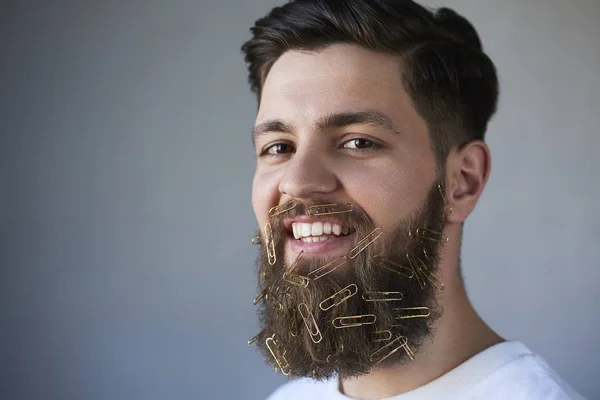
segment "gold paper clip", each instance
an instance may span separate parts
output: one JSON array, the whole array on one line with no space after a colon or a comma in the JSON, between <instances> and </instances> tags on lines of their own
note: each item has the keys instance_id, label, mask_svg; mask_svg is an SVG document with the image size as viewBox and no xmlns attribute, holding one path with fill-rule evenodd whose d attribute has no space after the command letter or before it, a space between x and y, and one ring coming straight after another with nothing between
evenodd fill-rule
<instances>
[{"instance_id":1,"label":"gold paper clip","mask_svg":"<svg viewBox=\"0 0 600 400\"><path fill-rule=\"evenodd\" d=\"M420 227L422 228L417 228L415 233L417 238L431 241L442 242L448 242L450 238L443 236L443 232L439 232L424 228Z\"/></svg>"},{"instance_id":2,"label":"gold paper clip","mask_svg":"<svg viewBox=\"0 0 600 400\"><path fill-rule=\"evenodd\" d=\"M402 293L398 292L363 292L362 295L363 300L370 302L380 302L395 301L399 301L403 299Z\"/></svg>"},{"instance_id":3,"label":"gold paper clip","mask_svg":"<svg viewBox=\"0 0 600 400\"><path fill-rule=\"evenodd\" d=\"M282 353L277 343L274 338L275 336L274 334L272 337L268 337L265 341L267 347L275 360L281 371L286 376L290 374L291 370L289 364L285 358L284 353Z\"/></svg>"},{"instance_id":4,"label":"gold paper clip","mask_svg":"<svg viewBox=\"0 0 600 400\"><path fill-rule=\"evenodd\" d=\"M284 307L281 301L275 297L272 293L267 293L265 294L265 298L270 305L277 311L279 312L283 312Z\"/></svg>"},{"instance_id":5,"label":"gold paper clip","mask_svg":"<svg viewBox=\"0 0 600 400\"><path fill-rule=\"evenodd\" d=\"M342 303L350 298L356 294L358 290L357 284L351 284L346 287L340 290L331 296L322 301L319 306L324 312Z\"/></svg>"},{"instance_id":6,"label":"gold paper clip","mask_svg":"<svg viewBox=\"0 0 600 400\"><path fill-rule=\"evenodd\" d=\"M284 272L283 277L284 280L289 283L298 286L305 288L307 287L310 281L310 279L304 276L289 272Z\"/></svg>"},{"instance_id":7,"label":"gold paper clip","mask_svg":"<svg viewBox=\"0 0 600 400\"><path fill-rule=\"evenodd\" d=\"M375 324L377 317L373 314L365 314L367 315L348 316L335 318L332 322L333 326L338 329L356 327L369 324Z\"/></svg>"},{"instance_id":8,"label":"gold paper clip","mask_svg":"<svg viewBox=\"0 0 600 400\"><path fill-rule=\"evenodd\" d=\"M368 365L362 363L347 359L341 357L337 355L329 355L326 360L328 364L340 368L346 369L365 374L368 374L372 372L372 367Z\"/></svg>"},{"instance_id":9,"label":"gold paper clip","mask_svg":"<svg viewBox=\"0 0 600 400\"><path fill-rule=\"evenodd\" d=\"M392 332L389 330L378 330L371 333L371 337L372 341L376 343L390 340L392 337Z\"/></svg>"},{"instance_id":10,"label":"gold paper clip","mask_svg":"<svg viewBox=\"0 0 600 400\"><path fill-rule=\"evenodd\" d=\"M292 200L285 203L273 207L269 210L269 214L271 217L279 215L289 211L296 207L298 203L297 202L296 200Z\"/></svg>"},{"instance_id":11,"label":"gold paper clip","mask_svg":"<svg viewBox=\"0 0 600 400\"><path fill-rule=\"evenodd\" d=\"M262 290L254 300L253 303L255 305L259 303L265 296L267 292L267 290L265 289L263 290Z\"/></svg>"},{"instance_id":12,"label":"gold paper clip","mask_svg":"<svg viewBox=\"0 0 600 400\"><path fill-rule=\"evenodd\" d=\"M421 274L418 273L418 269L416 261L413 256L407 253L406 256L410 266L412 269L419 285L422 289L424 289L426 285L426 281L424 279Z\"/></svg>"},{"instance_id":13,"label":"gold paper clip","mask_svg":"<svg viewBox=\"0 0 600 400\"><path fill-rule=\"evenodd\" d=\"M388 343L379 349L372 353L370 358L372 362L378 363L381 362L405 346L407 346L407 338L404 336L398 336L393 340Z\"/></svg>"},{"instance_id":14,"label":"gold paper clip","mask_svg":"<svg viewBox=\"0 0 600 400\"><path fill-rule=\"evenodd\" d=\"M353 259L382 235L382 231L380 228L376 228L364 238L358 242L358 243L349 253L349 259Z\"/></svg>"},{"instance_id":15,"label":"gold paper clip","mask_svg":"<svg viewBox=\"0 0 600 400\"><path fill-rule=\"evenodd\" d=\"M268 257L268 261L270 265L274 265L276 261L275 246L273 238L272 228L270 223L266 223L265 225L266 247Z\"/></svg>"},{"instance_id":16,"label":"gold paper clip","mask_svg":"<svg viewBox=\"0 0 600 400\"><path fill-rule=\"evenodd\" d=\"M252 237L251 241L253 245L261 245L262 243L260 235L256 235Z\"/></svg>"},{"instance_id":17,"label":"gold paper clip","mask_svg":"<svg viewBox=\"0 0 600 400\"><path fill-rule=\"evenodd\" d=\"M405 277L411 279L414 275L413 270L406 267L402 265L387 259L383 258L377 255L372 258L374 264L377 266Z\"/></svg>"},{"instance_id":18,"label":"gold paper clip","mask_svg":"<svg viewBox=\"0 0 600 400\"><path fill-rule=\"evenodd\" d=\"M309 207L308 214L314 216L331 215L347 213L352 212L353 208L353 204L338 204L332 203L334 204L330 204L314 205Z\"/></svg>"},{"instance_id":19,"label":"gold paper clip","mask_svg":"<svg viewBox=\"0 0 600 400\"><path fill-rule=\"evenodd\" d=\"M264 332L264 330L255 335L254 337L247 341L248 346L249 346L256 342L259 338Z\"/></svg>"},{"instance_id":20,"label":"gold paper clip","mask_svg":"<svg viewBox=\"0 0 600 400\"><path fill-rule=\"evenodd\" d=\"M430 315L430 309L427 307L410 307L408 308L393 308L393 310L399 313L393 318L398 319L424 318L431 316Z\"/></svg>"},{"instance_id":21,"label":"gold paper clip","mask_svg":"<svg viewBox=\"0 0 600 400\"><path fill-rule=\"evenodd\" d=\"M314 280L316 280L334 271L343 265L347 262L347 256L341 256L315 270L311 271L308 275L310 277Z\"/></svg>"},{"instance_id":22,"label":"gold paper clip","mask_svg":"<svg viewBox=\"0 0 600 400\"><path fill-rule=\"evenodd\" d=\"M322 336L318 326L317 325L313 315L310 311L305 303L298 304L298 310L304 321L306 327L313 342L318 344L322 340Z\"/></svg>"},{"instance_id":23,"label":"gold paper clip","mask_svg":"<svg viewBox=\"0 0 600 400\"><path fill-rule=\"evenodd\" d=\"M415 262L417 274L420 274L422 278L430 281L432 285L433 285L440 291L444 290L444 285L442 282L438 281L434 274L428 269L426 265L423 261L419 259Z\"/></svg>"}]
</instances>

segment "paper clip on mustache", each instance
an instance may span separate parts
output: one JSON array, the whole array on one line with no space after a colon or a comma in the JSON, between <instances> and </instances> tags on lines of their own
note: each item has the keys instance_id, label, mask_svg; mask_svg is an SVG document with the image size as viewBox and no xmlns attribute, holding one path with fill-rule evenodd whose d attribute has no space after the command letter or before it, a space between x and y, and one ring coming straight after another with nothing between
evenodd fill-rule
<instances>
[{"instance_id":1,"label":"paper clip on mustache","mask_svg":"<svg viewBox=\"0 0 600 400\"><path fill-rule=\"evenodd\" d=\"M265 339L265 343L270 352L280 369L283 374L287 376L290 374L291 370L289 364L285 358L285 352L282 353L275 339L274 340L275 335L272 336Z\"/></svg>"},{"instance_id":2,"label":"paper clip on mustache","mask_svg":"<svg viewBox=\"0 0 600 400\"><path fill-rule=\"evenodd\" d=\"M274 239L273 241L273 236L272 227L270 223L266 223L265 226L265 231L266 249L268 257L268 261L270 265L274 265L276 261L275 246Z\"/></svg>"},{"instance_id":3,"label":"paper clip on mustache","mask_svg":"<svg viewBox=\"0 0 600 400\"><path fill-rule=\"evenodd\" d=\"M300 314L304 321L306 327L313 342L318 344L322 340L322 336L318 326L317 325L313 315L310 311L305 303L298 304L298 310Z\"/></svg>"},{"instance_id":4,"label":"paper clip on mustache","mask_svg":"<svg viewBox=\"0 0 600 400\"><path fill-rule=\"evenodd\" d=\"M378 320L374 314L364 314L366 315L348 316L335 318L332 322L333 326L338 329L357 327L364 325L373 324Z\"/></svg>"},{"instance_id":5,"label":"paper clip on mustache","mask_svg":"<svg viewBox=\"0 0 600 400\"><path fill-rule=\"evenodd\" d=\"M382 230L379 228L375 228L372 232L359 241L355 247L350 251L348 255L350 259L354 259L356 257L382 235Z\"/></svg>"},{"instance_id":6,"label":"paper clip on mustache","mask_svg":"<svg viewBox=\"0 0 600 400\"><path fill-rule=\"evenodd\" d=\"M277 206L272 207L269 211L269 215L272 217L282 214L291 210L295 208L298 204L296 200L292 200Z\"/></svg>"},{"instance_id":7,"label":"paper clip on mustache","mask_svg":"<svg viewBox=\"0 0 600 400\"><path fill-rule=\"evenodd\" d=\"M316 205L310 206L308 210L308 214L313 216L332 215L339 214L348 213L353 211L353 204L337 204L333 203L329 204Z\"/></svg>"},{"instance_id":8,"label":"paper clip on mustache","mask_svg":"<svg viewBox=\"0 0 600 400\"><path fill-rule=\"evenodd\" d=\"M379 363L381 362L402 348L404 348L407 353L412 360L414 360L414 354L408 346L407 339L405 336L399 336L384 346L372 353L370 358L372 362Z\"/></svg>"},{"instance_id":9,"label":"paper clip on mustache","mask_svg":"<svg viewBox=\"0 0 600 400\"><path fill-rule=\"evenodd\" d=\"M322 311L326 311L334 307L339 305L347 300L356 294L358 290L357 284L351 284L337 292L331 296L322 301L319 305Z\"/></svg>"},{"instance_id":10,"label":"paper clip on mustache","mask_svg":"<svg viewBox=\"0 0 600 400\"><path fill-rule=\"evenodd\" d=\"M341 256L322 266L317 269L310 272L307 276L315 280L316 280L334 271L340 267L347 263L347 256Z\"/></svg>"},{"instance_id":11,"label":"paper clip on mustache","mask_svg":"<svg viewBox=\"0 0 600 400\"><path fill-rule=\"evenodd\" d=\"M411 279L414 275L413 270L395 262L384 258L378 255L377 255L372 258L373 263L377 266L385 269L389 271L405 277Z\"/></svg>"}]
</instances>

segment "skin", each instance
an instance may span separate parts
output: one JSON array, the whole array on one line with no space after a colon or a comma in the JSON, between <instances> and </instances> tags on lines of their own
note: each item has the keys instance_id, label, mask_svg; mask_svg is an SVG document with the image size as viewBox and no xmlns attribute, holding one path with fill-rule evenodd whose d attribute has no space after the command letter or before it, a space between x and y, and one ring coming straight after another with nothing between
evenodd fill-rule
<instances>
[{"instance_id":1,"label":"skin","mask_svg":"<svg viewBox=\"0 0 600 400\"><path fill-rule=\"evenodd\" d=\"M436 177L436 163L425 121L417 113L403 88L400 62L397 57L378 53L350 44L335 44L317 52L288 51L275 62L264 83L261 101L256 120L254 137L257 160L252 193L252 204L260 227L269 221L269 208L293 199L316 203L352 203L362 208L376 226L380 227L385 234L391 232L400 220L421 207L428 192ZM503 340L480 319L467 298L459 270L461 225L474 208L488 179L491 159L489 149L483 142L476 141L451 151L446 161L446 193L450 207L445 234L450 240L446 243L439 268L446 288L437 299L445 311L436 324L436 336L418 355L416 361L403 365L377 369L373 373L340 382L341 391L351 397L361 399L376 399L405 393L432 381L486 348ZM368 123L355 123L343 126L321 126L322 119L332 114L374 111L384 115L393 126L383 127ZM330 252L332 257L347 253L347 246ZM293 261L294 254L287 250L284 256L287 263Z\"/></svg>"}]
</instances>

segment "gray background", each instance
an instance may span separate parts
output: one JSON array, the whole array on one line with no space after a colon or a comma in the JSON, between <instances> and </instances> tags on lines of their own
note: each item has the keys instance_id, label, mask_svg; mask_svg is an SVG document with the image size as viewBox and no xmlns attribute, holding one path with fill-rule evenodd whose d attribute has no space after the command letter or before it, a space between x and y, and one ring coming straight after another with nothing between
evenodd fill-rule
<instances>
[{"instance_id":1,"label":"gray background","mask_svg":"<svg viewBox=\"0 0 600 400\"><path fill-rule=\"evenodd\" d=\"M249 200L255 158L249 141L256 105L247 87L245 67L239 49L252 22L280 2L231 0L154 2L4 1L0 6L0 399L263 399L282 381L245 342L259 330L251 302L255 295L254 260L256 250L249 242L256 225ZM463 267L471 300L492 327L508 338L518 338L543 355L568 382L590 399L600 397L600 322L596 304L600 283L600 226L599 199L600 97L600 2L593 0L515 0L505 1L458 0L445 2L473 21L501 75L502 94L499 112L492 122L487 138L493 154L493 173L481 201L466 225Z\"/></svg>"}]
</instances>

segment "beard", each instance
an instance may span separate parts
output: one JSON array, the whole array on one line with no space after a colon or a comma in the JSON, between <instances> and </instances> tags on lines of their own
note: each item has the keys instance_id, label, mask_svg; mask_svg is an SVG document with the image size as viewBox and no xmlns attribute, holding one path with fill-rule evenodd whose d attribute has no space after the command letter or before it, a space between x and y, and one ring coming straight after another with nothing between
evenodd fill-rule
<instances>
[{"instance_id":1,"label":"beard","mask_svg":"<svg viewBox=\"0 0 600 400\"><path fill-rule=\"evenodd\" d=\"M342 379L368 373L376 368L409 362L433 334L434 322L441 314L442 310L436 300L436 291L444 288L439 277L438 265L443 244L440 234L431 234L429 239L424 238L423 232L444 232L446 206L437 181L430 190L422 207L401 221L391 234L381 236L356 256L334 271L317 279L309 279L306 287L290 283L284 272L292 272L284 260L285 242L289 234L283 224L284 219L308 214L309 205L298 202L293 209L271 218L272 239L277 260L271 264L265 248L270 244L261 236L262 248L257 261L260 298L258 314L263 330L256 336L257 344L268 363L284 374L293 377L310 377L319 381L337 375ZM354 207L352 212L336 215L339 224L355 232L358 241L372 233L376 228L364 212ZM303 257L294 268L293 273L310 278L312 272L333 260L320 257ZM418 307L424 317L398 318L414 311L398 310ZM402 299L387 301L371 301L375 291L375 297ZM350 316L366 316L355 320L339 320ZM393 266L391 270L382 267L382 259L387 266Z\"/></svg>"}]
</instances>

